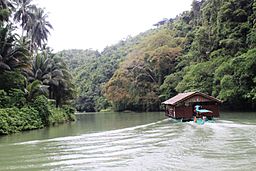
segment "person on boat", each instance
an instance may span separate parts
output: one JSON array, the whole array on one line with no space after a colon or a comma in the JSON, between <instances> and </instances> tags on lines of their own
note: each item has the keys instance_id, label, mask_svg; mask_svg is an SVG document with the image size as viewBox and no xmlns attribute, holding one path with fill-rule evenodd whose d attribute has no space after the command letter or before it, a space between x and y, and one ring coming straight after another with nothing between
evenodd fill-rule
<instances>
[{"instance_id":1,"label":"person on boat","mask_svg":"<svg viewBox=\"0 0 256 171\"><path fill-rule=\"evenodd\" d=\"M202 117L202 118L205 123L207 118L208 117L204 116Z\"/></svg>"}]
</instances>

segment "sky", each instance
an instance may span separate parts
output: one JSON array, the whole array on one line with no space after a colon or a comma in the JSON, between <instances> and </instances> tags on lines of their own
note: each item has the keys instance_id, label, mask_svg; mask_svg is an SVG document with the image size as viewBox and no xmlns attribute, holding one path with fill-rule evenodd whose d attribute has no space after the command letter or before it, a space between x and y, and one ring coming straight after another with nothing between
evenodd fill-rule
<instances>
[{"instance_id":1,"label":"sky","mask_svg":"<svg viewBox=\"0 0 256 171\"><path fill-rule=\"evenodd\" d=\"M149 29L154 28L153 25L164 18L173 18L184 11L189 10L191 7L192 0L74 0L70 1L66 0L34 0L34 3L41 7L45 8L48 13L49 18L48 19L55 29L51 31L48 42L49 46L53 48L56 52L65 49L92 49L102 51L104 47L112 45L125 38L128 36L134 36Z\"/></svg>"}]
</instances>

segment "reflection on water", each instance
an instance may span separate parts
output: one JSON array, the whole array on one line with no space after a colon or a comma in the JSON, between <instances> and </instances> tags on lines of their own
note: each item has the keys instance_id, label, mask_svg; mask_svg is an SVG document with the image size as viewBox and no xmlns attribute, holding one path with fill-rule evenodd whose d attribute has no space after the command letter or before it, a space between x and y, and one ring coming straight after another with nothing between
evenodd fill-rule
<instances>
[{"instance_id":1,"label":"reflection on water","mask_svg":"<svg viewBox=\"0 0 256 171\"><path fill-rule=\"evenodd\" d=\"M215 123L208 123L204 125L198 125L192 122L181 123L173 120L164 118L163 113L91 113L93 114L78 115L78 122L56 127L1 137L0 140L0 170L118 170L211 170L256 170L256 113L223 113L220 119Z\"/></svg>"}]
</instances>

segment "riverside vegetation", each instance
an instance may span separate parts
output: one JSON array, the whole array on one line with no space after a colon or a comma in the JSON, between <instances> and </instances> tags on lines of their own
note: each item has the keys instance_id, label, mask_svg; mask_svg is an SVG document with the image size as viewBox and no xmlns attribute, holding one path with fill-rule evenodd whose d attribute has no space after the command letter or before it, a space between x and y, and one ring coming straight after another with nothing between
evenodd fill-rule
<instances>
[{"instance_id":1,"label":"riverside vegetation","mask_svg":"<svg viewBox=\"0 0 256 171\"><path fill-rule=\"evenodd\" d=\"M109 108L118 111L130 110L137 111L159 111L161 102L175 95L180 92L189 91L200 91L219 98L224 102L224 106L231 108L255 109L256 95L256 2L252 0L193 0L191 11L186 11L174 18L168 19L164 19L153 25L157 28L149 30L134 37L129 37L114 45L105 48L101 53L93 50L66 50L58 53L58 55L63 57L67 62L75 78L75 84L79 86L78 93L78 97L76 101L76 108L80 111L99 111Z\"/></svg>"},{"instance_id":2,"label":"riverside vegetation","mask_svg":"<svg viewBox=\"0 0 256 171\"><path fill-rule=\"evenodd\" d=\"M52 28L51 24L47 21L48 17L44 10L32 4L32 0L1 0L0 3L0 134L7 134L21 131L41 128L50 125L74 120L74 110L71 106L71 101L74 97L74 91L72 82L72 78L68 71L66 66L62 59L56 57L47 46L47 38Z\"/></svg>"}]
</instances>

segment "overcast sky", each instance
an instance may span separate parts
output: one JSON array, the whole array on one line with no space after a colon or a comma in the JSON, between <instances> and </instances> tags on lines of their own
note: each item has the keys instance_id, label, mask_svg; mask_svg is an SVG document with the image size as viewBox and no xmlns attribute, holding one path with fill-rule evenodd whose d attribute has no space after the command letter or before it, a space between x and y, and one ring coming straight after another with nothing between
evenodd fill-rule
<instances>
[{"instance_id":1,"label":"overcast sky","mask_svg":"<svg viewBox=\"0 0 256 171\"><path fill-rule=\"evenodd\" d=\"M152 25L164 18L172 18L184 11L190 9L191 7L192 0L74 0L70 1L66 0L34 0L34 3L38 4L40 7L44 7L48 13L50 21L54 28L51 32L48 44L56 51L67 49L87 49L89 48L101 50L108 45L111 45L128 36L129 35L133 36L154 27Z\"/></svg>"}]
</instances>

